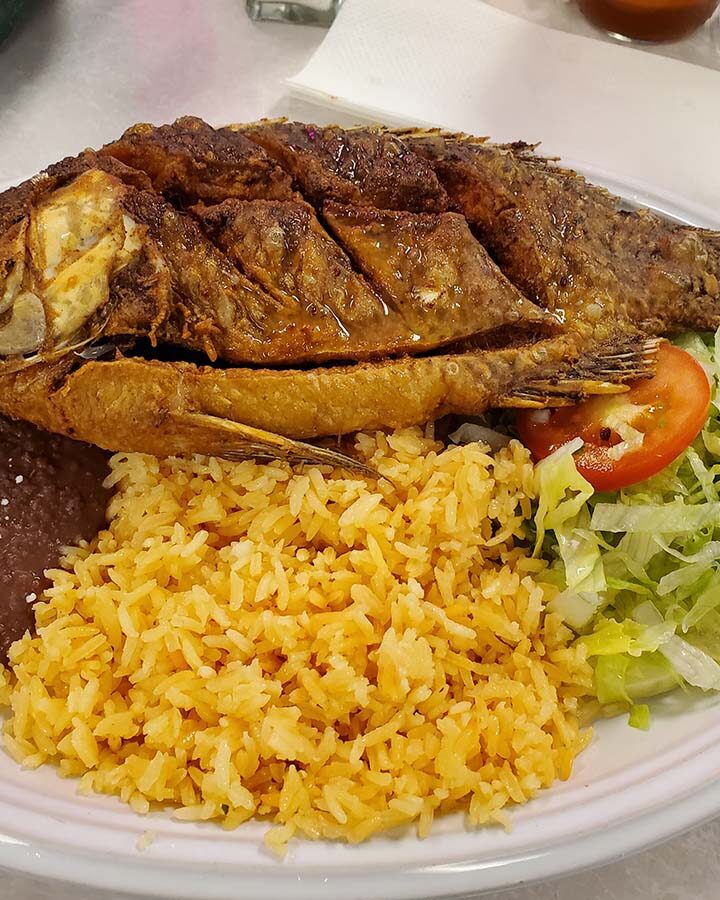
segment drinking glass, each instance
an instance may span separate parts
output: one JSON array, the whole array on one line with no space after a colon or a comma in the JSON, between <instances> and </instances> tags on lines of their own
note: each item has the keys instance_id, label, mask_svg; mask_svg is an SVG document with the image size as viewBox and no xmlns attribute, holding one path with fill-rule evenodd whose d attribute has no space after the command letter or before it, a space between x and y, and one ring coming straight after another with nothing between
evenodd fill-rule
<instances>
[{"instance_id":1,"label":"drinking glass","mask_svg":"<svg viewBox=\"0 0 720 900\"><path fill-rule=\"evenodd\" d=\"M246 0L246 9L251 19L258 21L271 21L322 26L329 27L332 23L343 0L302 0L302 2L284 2L284 0Z\"/></svg>"},{"instance_id":2,"label":"drinking glass","mask_svg":"<svg viewBox=\"0 0 720 900\"><path fill-rule=\"evenodd\" d=\"M717 8L719 0L578 0L578 5L586 17L592 22L615 36L650 42L673 41L692 33L706 22Z\"/></svg>"}]
</instances>

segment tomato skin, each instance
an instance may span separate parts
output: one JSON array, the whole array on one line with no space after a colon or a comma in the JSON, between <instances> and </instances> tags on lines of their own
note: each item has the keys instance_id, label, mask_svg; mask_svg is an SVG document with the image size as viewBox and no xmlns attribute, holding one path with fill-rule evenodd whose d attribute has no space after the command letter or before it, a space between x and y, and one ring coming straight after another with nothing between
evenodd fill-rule
<instances>
[{"instance_id":1,"label":"tomato skin","mask_svg":"<svg viewBox=\"0 0 720 900\"><path fill-rule=\"evenodd\" d=\"M654 377L633 383L626 393L593 397L574 406L545 410L522 410L517 415L517 427L520 437L536 459L542 459L575 437L582 437L584 445L575 457L577 469L598 491L611 491L642 481L659 472L680 455L698 435L706 421L711 397L710 386L704 370L690 354L664 341L658 349L657 371ZM621 437L605 423L619 420L628 422L632 429L643 433L642 443L613 458L612 447L620 443Z\"/></svg>"}]
</instances>

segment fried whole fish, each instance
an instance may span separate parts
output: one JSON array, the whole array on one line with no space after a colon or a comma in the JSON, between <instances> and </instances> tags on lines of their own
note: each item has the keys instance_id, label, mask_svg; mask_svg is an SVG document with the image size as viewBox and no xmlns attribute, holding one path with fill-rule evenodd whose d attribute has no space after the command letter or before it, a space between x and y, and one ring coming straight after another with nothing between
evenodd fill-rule
<instances>
[{"instance_id":1,"label":"fried whole fish","mask_svg":"<svg viewBox=\"0 0 720 900\"><path fill-rule=\"evenodd\" d=\"M273 121L215 130L198 119L184 118L169 126L136 125L109 146L64 161L0 197L0 411L113 450L138 450L163 455L194 452L336 462L344 460L333 451L301 441L360 429L418 424L448 413L476 414L494 406L564 405L588 394L621 391L629 380L651 374L657 336L678 327L720 326L720 240L717 234L671 224L648 212L625 212L610 195L537 155L525 144L498 146L469 137L424 131L346 130Z\"/></svg>"}]
</instances>

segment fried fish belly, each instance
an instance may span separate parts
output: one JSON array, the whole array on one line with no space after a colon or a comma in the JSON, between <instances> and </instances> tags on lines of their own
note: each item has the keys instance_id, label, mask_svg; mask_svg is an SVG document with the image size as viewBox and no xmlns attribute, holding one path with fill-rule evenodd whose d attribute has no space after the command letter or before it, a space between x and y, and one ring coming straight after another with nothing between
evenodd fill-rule
<instances>
[{"instance_id":1,"label":"fried fish belly","mask_svg":"<svg viewBox=\"0 0 720 900\"><path fill-rule=\"evenodd\" d=\"M35 179L0 196L0 411L111 449L328 460L327 451L301 441L363 429L418 424L448 413L475 414L494 406L561 405L591 394L622 390L627 381L652 373L656 331L623 272L588 264L586 270L603 272L592 281L576 267L566 279L559 264L523 280L520 263L535 233L544 241L544 220L531 223L527 234L516 231L514 256L482 231L479 215L439 163L433 136L274 123L216 129L187 117L167 127L136 126L111 145L56 165ZM575 258L609 259L601 231L611 221L606 216L600 229L563 230L555 243L570 235ZM552 215L562 222L579 215L569 196L555 199ZM698 264L691 246L678 266L693 282ZM596 217L594 190L587 185L586 218ZM704 235L704 246L715 247L713 235ZM563 245L554 258L572 255Z\"/></svg>"},{"instance_id":2,"label":"fried fish belly","mask_svg":"<svg viewBox=\"0 0 720 900\"><path fill-rule=\"evenodd\" d=\"M586 390L585 378L599 391L602 382L593 367L569 366L566 359L573 352L571 340L561 337L511 349L479 350L307 369L268 369L222 368L115 355L114 359L84 360L66 356L52 363L28 367L0 377L2 411L13 417L26 419L47 429L96 444L110 450L134 450L162 455L200 452L238 458L243 455L243 444L252 435L256 445L247 455L256 455L268 432L296 439L336 436L364 429L392 428L427 422L450 413L475 414L505 404L520 406L567 402L569 390L576 388L578 397ZM312 459L311 446L303 447L304 456ZM611 392L617 387L608 381L604 388ZM563 392L553 399L554 388Z\"/></svg>"}]
</instances>

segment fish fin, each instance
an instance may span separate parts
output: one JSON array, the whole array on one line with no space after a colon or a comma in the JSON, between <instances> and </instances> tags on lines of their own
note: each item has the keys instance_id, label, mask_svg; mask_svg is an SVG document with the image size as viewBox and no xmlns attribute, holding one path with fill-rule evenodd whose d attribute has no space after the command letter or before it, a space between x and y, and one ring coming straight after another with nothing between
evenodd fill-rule
<instances>
[{"instance_id":1,"label":"fish fin","mask_svg":"<svg viewBox=\"0 0 720 900\"><path fill-rule=\"evenodd\" d=\"M481 146L489 143L494 147L512 151L515 155L526 161L542 164L555 164L561 157L554 157L537 156L536 151L541 145L541 141L531 142L520 140L508 143L498 143L492 142L490 136L481 136L460 132L447 131L440 128L429 128L409 127L395 128L379 126L379 130L385 133L391 134L399 138L441 140L473 146Z\"/></svg>"},{"instance_id":2,"label":"fish fin","mask_svg":"<svg viewBox=\"0 0 720 900\"><path fill-rule=\"evenodd\" d=\"M228 123L217 127L234 132L243 132L259 126L265 126L283 124L291 122L287 117L283 116L277 117L266 117L247 123Z\"/></svg>"},{"instance_id":3,"label":"fish fin","mask_svg":"<svg viewBox=\"0 0 720 900\"><path fill-rule=\"evenodd\" d=\"M376 126L377 130L383 133L392 134L400 139L405 138L434 138L457 141L472 144L483 144L490 140L489 136L478 136L472 135L462 132L454 132L442 129L438 127L398 127Z\"/></svg>"},{"instance_id":4,"label":"fish fin","mask_svg":"<svg viewBox=\"0 0 720 900\"><path fill-rule=\"evenodd\" d=\"M541 145L541 141L529 142L521 140L503 143L492 142L490 136L478 136L462 132L452 132L437 128L404 127L398 128L378 126L382 132L394 135L399 139L413 139L447 141L472 147L488 144L496 149L511 151L516 158L537 168L546 169L556 175L570 175L585 181L584 177L575 172L560 165L561 157L540 155L536 152ZM614 197L608 190L597 185L591 185L595 190L609 197Z\"/></svg>"},{"instance_id":5,"label":"fish fin","mask_svg":"<svg viewBox=\"0 0 720 900\"><path fill-rule=\"evenodd\" d=\"M498 405L518 408L538 408L568 405L590 396L622 393L628 390L628 382L653 376L655 372L657 349L663 338L653 337L635 343L599 349L577 361L573 366L554 377L537 378L519 386L501 399Z\"/></svg>"},{"instance_id":6,"label":"fish fin","mask_svg":"<svg viewBox=\"0 0 720 900\"><path fill-rule=\"evenodd\" d=\"M279 460L294 464L330 465L353 473L375 478L380 476L375 469L341 452L284 437L277 434L230 420L202 413L171 413L170 417L175 424L182 427L183 436L191 440L195 452L216 456L233 461L252 459L264 461Z\"/></svg>"}]
</instances>

